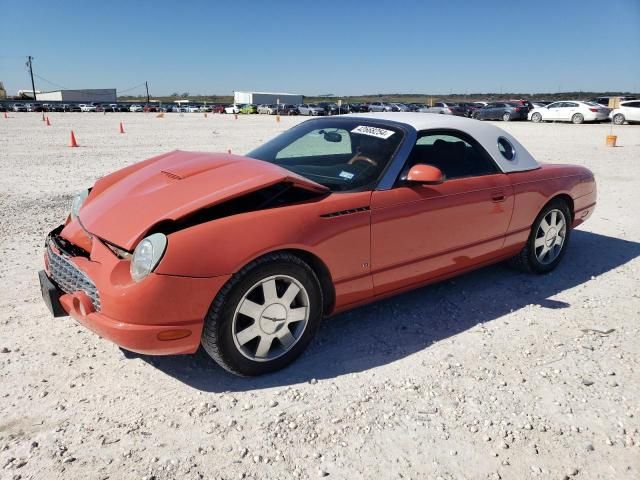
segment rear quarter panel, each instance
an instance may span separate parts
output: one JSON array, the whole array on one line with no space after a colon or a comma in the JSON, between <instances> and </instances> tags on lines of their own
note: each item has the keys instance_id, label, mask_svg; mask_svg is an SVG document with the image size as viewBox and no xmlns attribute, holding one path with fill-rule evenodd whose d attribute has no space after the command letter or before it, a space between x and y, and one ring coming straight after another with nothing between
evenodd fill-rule
<instances>
[{"instance_id":1,"label":"rear quarter panel","mask_svg":"<svg viewBox=\"0 0 640 480\"><path fill-rule=\"evenodd\" d=\"M589 217L595 208L597 192L594 178L592 172L586 168L580 166L552 164L541 164L540 168L530 171L509 173L509 177L513 186L515 199L514 208L505 243L505 248L526 242L533 222L544 206L553 198L561 195L565 195L571 198L573 219L572 226L577 226Z\"/></svg>"}]
</instances>

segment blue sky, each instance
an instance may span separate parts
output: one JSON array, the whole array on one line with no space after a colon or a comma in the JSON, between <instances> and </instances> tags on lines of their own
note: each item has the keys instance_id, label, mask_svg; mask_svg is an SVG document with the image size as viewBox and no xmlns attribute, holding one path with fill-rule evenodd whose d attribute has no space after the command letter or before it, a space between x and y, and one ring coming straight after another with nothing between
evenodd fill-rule
<instances>
[{"instance_id":1,"label":"blue sky","mask_svg":"<svg viewBox=\"0 0 640 480\"><path fill-rule=\"evenodd\" d=\"M152 95L188 92L192 94L229 94L234 90L281 91L298 93L347 95L381 93L548 92L575 90L628 90L640 92L640 0L611 0L607 2L586 0L473 0L421 1L417 0L233 1L67 1L63 2L0 0L0 11L9 12L0 31L0 78L11 95L19 88L31 88L24 64L27 55L33 55L37 90L53 90L58 85L68 88L118 88L119 92L136 86L128 93L143 94L143 87L135 87L148 79Z\"/></svg>"}]
</instances>

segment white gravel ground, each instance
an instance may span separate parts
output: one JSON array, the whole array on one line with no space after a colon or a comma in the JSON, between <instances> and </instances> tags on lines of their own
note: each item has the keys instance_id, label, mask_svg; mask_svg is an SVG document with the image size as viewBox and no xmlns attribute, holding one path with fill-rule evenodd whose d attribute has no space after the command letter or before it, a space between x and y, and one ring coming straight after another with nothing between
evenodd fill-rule
<instances>
[{"instance_id":1,"label":"white gravel ground","mask_svg":"<svg viewBox=\"0 0 640 480\"><path fill-rule=\"evenodd\" d=\"M50 114L52 127L45 127L38 114L12 114L0 124L0 479L275 479L280 478L397 479L570 478L640 479L640 214L640 126L615 127L619 149L604 146L610 125L581 125L508 123L499 125L515 134L540 161L581 163L596 172L600 201L592 219L572 235L570 248L559 269L547 276L528 276L498 265L343 314L326 322L308 352L291 367L273 375L252 379L230 377L203 356L153 358L127 354L66 318L52 320L40 297L37 280L45 234L65 219L71 195L105 173L171 149L244 152L301 120L287 117L277 124L274 117L185 114L168 114L162 120L153 114ZM67 148L70 129L74 129L81 148ZM118 121L123 120L127 134L118 134Z\"/></svg>"}]
</instances>

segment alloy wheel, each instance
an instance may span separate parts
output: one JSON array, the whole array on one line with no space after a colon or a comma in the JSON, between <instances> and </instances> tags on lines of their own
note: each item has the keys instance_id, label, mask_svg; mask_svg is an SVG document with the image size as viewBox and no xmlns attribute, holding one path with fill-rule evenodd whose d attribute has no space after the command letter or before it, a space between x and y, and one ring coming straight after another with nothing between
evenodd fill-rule
<instances>
[{"instance_id":1,"label":"alloy wheel","mask_svg":"<svg viewBox=\"0 0 640 480\"><path fill-rule=\"evenodd\" d=\"M539 225L534 243L535 254L538 261L542 264L547 265L553 262L558 256L562 250L566 236L567 230L565 215L560 209L552 209L543 217Z\"/></svg>"},{"instance_id":2,"label":"alloy wheel","mask_svg":"<svg viewBox=\"0 0 640 480\"><path fill-rule=\"evenodd\" d=\"M310 310L309 296L303 285L293 277L285 275L275 275L261 280L248 289L239 301L233 316L232 329L233 340L238 351L249 360L260 362L271 361L285 354L300 340L309 322Z\"/></svg>"},{"instance_id":3,"label":"alloy wheel","mask_svg":"<svg viewBox=\"0 0 640 480\"><path fill-rule=\"evenodd\" d=\"M625 124L624 123L625 119L623 115L621 114L616 114L613 118L613 120L614 124L619 125Z\"/></svg>"}]
</instances>

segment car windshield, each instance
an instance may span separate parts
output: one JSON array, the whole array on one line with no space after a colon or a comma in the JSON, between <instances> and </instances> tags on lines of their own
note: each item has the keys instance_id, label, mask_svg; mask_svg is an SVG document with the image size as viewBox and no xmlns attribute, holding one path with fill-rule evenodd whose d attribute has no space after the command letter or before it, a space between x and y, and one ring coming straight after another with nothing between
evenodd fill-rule
<instances>
[{"instance_id":1,"label":"car windshield","mask_svg":"<svg viewBox=\"0 0 640 480\"><path fill-rule=\"evenodd\" d=\"M273 163L327 187L333 191L347 191L371 189L386 168L405 135L400 128L387 124L359 118L344 119L321 119L304 122L276 137L260 147L248 153L248 157Z\"/></svg>"}]
</instances>

